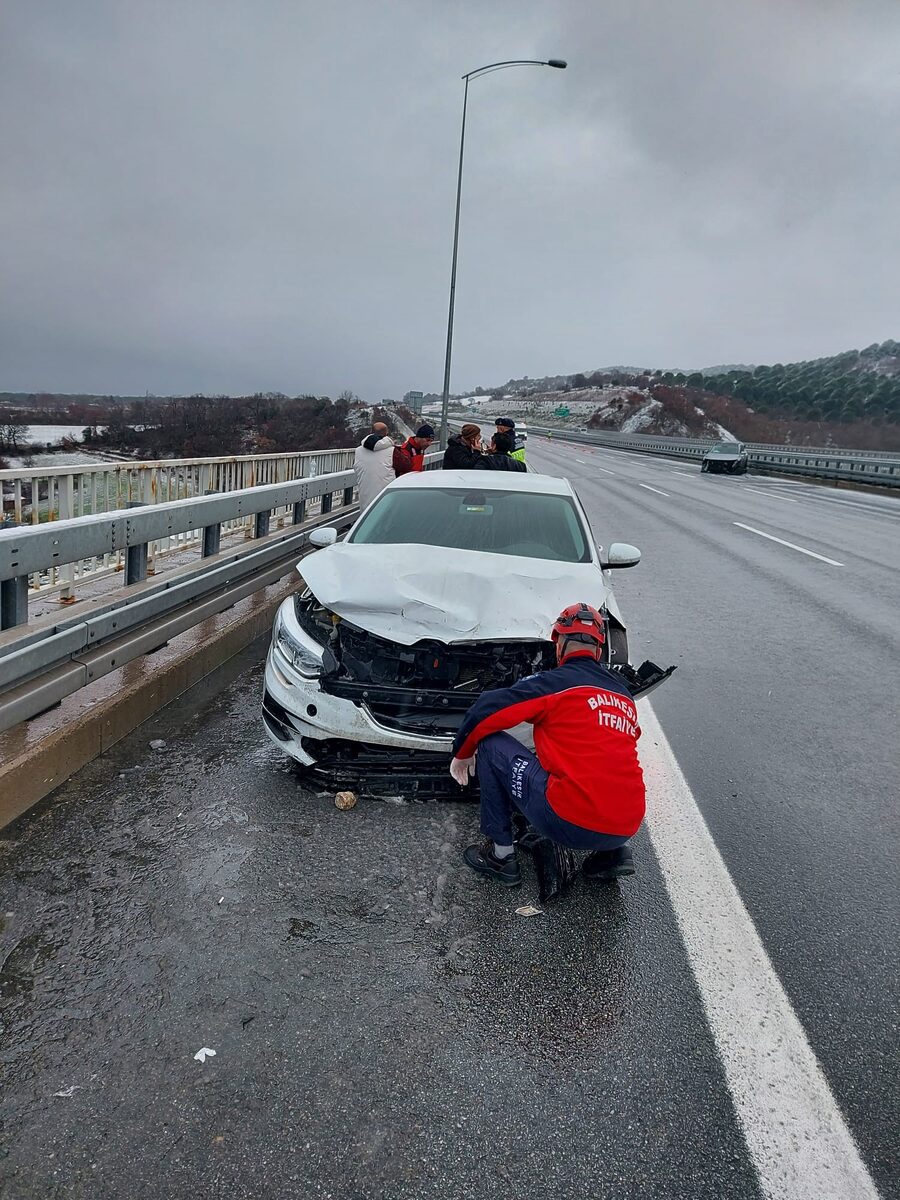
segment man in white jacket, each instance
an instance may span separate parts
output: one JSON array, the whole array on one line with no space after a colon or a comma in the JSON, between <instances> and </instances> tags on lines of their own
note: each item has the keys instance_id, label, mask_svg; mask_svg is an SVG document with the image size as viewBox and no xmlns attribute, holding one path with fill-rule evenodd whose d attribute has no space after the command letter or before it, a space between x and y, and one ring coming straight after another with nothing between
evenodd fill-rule
<instances>
[{"instance_id":1,"label":"man in white jacket","mask_svg":"<svg viewBox=\"0 0 900 1200\"><path fill-rule=\"evenodd\" d=\"M394 444L389 436L388 429L384 423L378 422L373 425L373 432L365 438L355 452L354 467L361 511L365 510L368 506L395 477L392 462Z\"/></svg>"}]
</instances>

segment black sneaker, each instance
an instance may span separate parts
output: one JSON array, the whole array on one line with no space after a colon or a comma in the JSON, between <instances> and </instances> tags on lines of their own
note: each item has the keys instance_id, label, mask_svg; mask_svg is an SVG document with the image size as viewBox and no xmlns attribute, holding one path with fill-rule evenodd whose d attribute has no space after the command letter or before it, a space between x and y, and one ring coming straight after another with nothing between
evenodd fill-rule
<instances>
[{"instance_id":1,"label":"black sneaker","mask_svg":"<svg viewBox=\"0 0 900 1200\"><path fill-rule=\"evenodd\" d=\"M510 887L519 886L522 881L521 870L515 852L504 859L497 858L494 852L494 843L488 838L481 844L469 846L464 852L463 857L467 865L478 873L491 877L503 886Z\"/></svg>"},{"instance_id":2,"label":"black sneaker","mask_svg":"<svg viewBox=\"0 0 900 1200\"><path fill-rule=\"evenodd\" d=\"M589 879L608 881L634 874L635 869L630 845L626 843L612 850L598 850L590 854L584 862L582 868L582 874Z\"/></svg>"}]
</instances>

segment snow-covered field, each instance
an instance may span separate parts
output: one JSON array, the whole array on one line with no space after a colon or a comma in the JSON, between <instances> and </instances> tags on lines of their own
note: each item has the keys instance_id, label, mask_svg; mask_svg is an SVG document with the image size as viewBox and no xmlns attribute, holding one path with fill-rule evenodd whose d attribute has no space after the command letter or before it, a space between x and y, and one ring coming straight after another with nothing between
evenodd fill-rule
<instances>
[{"instance_id":1,"label":"snow-covered field","mask_svg":"<svg viewBox=\"0 0 900 1200\"><path fill-rule=\"evenodd\" d=\"M31 443L37 443L42 445L59 443L64 439L70 439L80 442L82 437L83 430L85 425L28 425L25 440Z\"/></svg>"}]
</instances>

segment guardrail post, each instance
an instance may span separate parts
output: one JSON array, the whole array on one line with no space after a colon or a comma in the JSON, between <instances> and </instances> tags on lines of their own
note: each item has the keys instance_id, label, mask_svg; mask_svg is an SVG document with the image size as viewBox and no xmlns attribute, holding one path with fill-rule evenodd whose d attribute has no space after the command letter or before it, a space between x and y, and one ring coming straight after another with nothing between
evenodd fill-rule
<instances>
[{"instance_id":1,"label":"guardrail post","mask_svg":"<svg viewBox=\"0 0 900 1200\"><path fill-rule=\"evenodd\" d=\"M219 553L220 549L221 527L221 523L215 523L202 528L202 557L205 558L213 556ZM205 489L204 495L210 495L217 494L215 489Z\"/></svg>"},{"instance_id":2,"label":"guardrail post","mask_svg":"<svg viewBox=\"0 0 900 1200\"><path fill-rule=\"evenodd\" d=\"M147 576L148 556L148 543L144 543L134 546L128 546L126 550L125 575L125 582L126 586L146 580ZM126 507L135 508L144 506L142 502L130 501Z\"/></svg>"},{"instance_id":3,"label":"guardrail post","mask_svg":"<svg viewBox=\"0 0 900 1200\"><path fill-rule=\"evenodd\" d=\"M348 506L353 504L354 490L354 486L351 485L343 490L343 505Z\"/></svg>"},{"instance_id":4,"label":"guardrail post","mask_svg":"<svg viewBox=\"0 0 900 1200\"><path fill-rule=\"evenodd\" d=\"M327 493L322 495L321 502L321 513L326 514L332 512L333 497L333 493Z\"/></svg>"},{"instance_id":5,"label":"guardrail post","mask_svg":"<svg viewBox=\"0 0 900 1200\"><path fill-rule=\"evenodd\" d=\"M306 500L301 500L303 501L296 502L293 507L293 522L295 525L303 523L306 519Z\"/></svg>"},{"instance_id":6,"label":"guardrail post","mask_svg":"<svg viewBox=\"0 0 900 1200\"><path fill-rule=\"evenodd\" d=\"M59 519L68 519L75 516L74 493L74 474L67 474L58 482ZM59 600L62 605L72 605L75 601L74 589L75 563L66 563L60 569L59 576L63 582L60 588Z\"/></svg>"},{"instance_id":7,"label":"guardrail post","mask_svg":"<svg viewBox=\"0 0 900 1200\"><path fill-rule=\"evenodd\" d=\"M0 631L27 623L28 615L28 575L0 581Z\"/></svg>"},{"instance_id":8,"label":"guardrail post","mask_svg":"<svg viewBox=\"0 0 900 1200\"><path fill-rule=\"evenodd\" d=\"M267 536L269 532L270 518L270 511L259 512L255 515L254 532L254 538L260 538Z\"/></svg>"},{"instance_id":9,"label":"guardrail post","mask_svg":"<svg viewBox=\"0 0 900 1200\"><path fill-rule=\"evenodd\" d=\"M27 623L28 615L28 575L23 575L0 581L0 631ZM3 522L0 526L4 531L17 528L20 523L16 520Z\"/></svg>"}]
</instances>

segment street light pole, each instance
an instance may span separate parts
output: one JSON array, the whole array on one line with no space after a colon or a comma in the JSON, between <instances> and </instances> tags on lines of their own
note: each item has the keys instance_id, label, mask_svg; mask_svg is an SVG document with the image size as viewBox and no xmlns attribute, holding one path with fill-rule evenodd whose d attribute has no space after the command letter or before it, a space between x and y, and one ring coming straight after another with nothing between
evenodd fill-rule
<instances>
[{"instance_id":1,"label":"street light pole","mask_svg":"<svg viewBox=\"0 0 900 1200\"><path fill-rule=\"evenodd\" d=\"M465 81L459 157L452 261L448 321L441 412L440 446L446 448L448 435L448 411L456 282L461 198L467 103L469 80L492 71L517 66L533 65L565 69L567 64L564 60L553 59L549 60L511 60L489 64L466 74L462 77Z\"/></svg>"}]
</instances>

